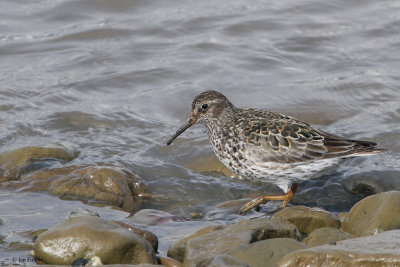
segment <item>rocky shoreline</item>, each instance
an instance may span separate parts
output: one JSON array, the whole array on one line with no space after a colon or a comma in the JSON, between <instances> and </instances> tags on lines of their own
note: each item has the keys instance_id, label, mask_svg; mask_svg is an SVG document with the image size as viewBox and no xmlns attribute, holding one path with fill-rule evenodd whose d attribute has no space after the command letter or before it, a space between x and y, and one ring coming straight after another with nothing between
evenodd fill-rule
<instances>
[{"instance_id":1,"label":"rocky shoreline","mask_svg":"<svg viewBox=\"0 0 400 267\"><path fill-rule=\"evenodd\" d=\"M162 258L164 266L337 266L398 266L400 261L400 193L395 191L381 193L365 198L354 206L340 221L338 216L320 209L297 206L288 207L276 213L270 218L264 217L244 220L230 225L220 225L203 228L171 245L168 251L168 257ZM34 255L41 263L53 265L70 265L78 258L90 259L96 256L100 258L103 264L156 264L162 262L156 258L157 246L157 239L154 234L122 223L108 221L91 214L82 214L77 217L72 217L46 231L39 234L34 245ZM375 211L379 205L379 213Z\"/></svg>"},{"instance_id":2,"label":"rocky shoreline","mask_svg":"<svg viewBox=\"0 0 400 267\"><path fill-rule=\"evenodd\" d=\"M309 266L400 266L400 195L398 191L381 192L367 197L359 201L347 212L335 214L322 209L296 205L289 206L276 212L271 216L261 213L253 218L242 216L242 220L229 223L219 223L196 230L170 245L167 256L159 256L158 251L158 240L156 234L140 228L136 225L157 225L169 221L186 223L188 219L182 218L157 210L143 210L142 202L146 189L137 175L116 166L101 166L89 165L83 166L67 165L77 156L63 148L26 147L0 155L0 188L22 191L44 191L64 199L72 198L97 204L109 205L135 214L127 221L113 221L100 218L99 214L81 209L72 210L68 218L60 223L48 229L31 230L24 233L31 242L7 244L7 249L26 251L32 250L37 263L47 265L69 265L78 263L95 266L99 264L120 266L124 265L149 266ZM241 205L243 201L238 200L219 204L215 209L222 214L233 214L235 209ZM47 161L63 163L49 169ZM0 235L0 244L4 242Z\"/></svg>"}]
</instances>

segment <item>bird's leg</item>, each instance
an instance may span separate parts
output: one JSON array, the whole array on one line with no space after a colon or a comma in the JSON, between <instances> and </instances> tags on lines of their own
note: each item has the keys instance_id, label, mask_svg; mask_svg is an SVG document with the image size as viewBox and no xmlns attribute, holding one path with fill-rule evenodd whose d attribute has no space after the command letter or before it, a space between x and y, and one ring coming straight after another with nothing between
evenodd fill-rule
<instances>
[{"instance_id":1,"label":"bird's leg","mask_svg":"<svg viewBox=\"0 0 400 267\"><path fill-rule=\"evenodd\" d=\"M293 183L290 189L286 194L277 196L262 196L258 197L247 203L239 209L236 213L244 215L245 214L252 209L259 206L259 205L264 204L271 200L283 200L282 206L280 207L286 207L286 206L292 198L297 189L297 184Z\"/></svg>"}]
</instances>

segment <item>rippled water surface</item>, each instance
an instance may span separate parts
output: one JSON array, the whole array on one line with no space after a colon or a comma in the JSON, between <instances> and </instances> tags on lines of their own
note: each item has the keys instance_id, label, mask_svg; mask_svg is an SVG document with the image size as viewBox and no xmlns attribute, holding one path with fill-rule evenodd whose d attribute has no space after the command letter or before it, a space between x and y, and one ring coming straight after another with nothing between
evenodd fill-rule
<instances>
[{"instance_id":1,"label":"rippled water surface","mask_svg":"<svg viewBox=\"0 0 400 267\"><path fill-rule=\"evenodd\" d=\"M348 190L342 180L349 176L368 174L378 179L399 179L400 123L400 34L400 1L316 1L310 0L290 1L214 1L48 0L25 1L1 0L0 5L0 119L3 126L0 135L2 152L25 146L38 145L63 145L79 151L79 157L69 164L109 164L126 168L138 174L153 193L163 196L148 203L146 207L183 215L191 211L206 213L218 203L250 195L256 191L268 191L268 186L235 180L221 175L197 172L187 166L213 156L203 125L192 127L168 147L166 141L188 116L193 97L203 90L216 89L222 92L237 106L255 107L287 113L313 124L324 130L354 139L374 140L389 149L387 153L367 158L350 160L326 177L301 184L296 204L320 206L336 212L346 210L362 197ZM60 211L46 212L43 204L49 195L2 191L0 216L6 223L0 227L1 234L10 238L13 232L23 229L46 228L67 217L73 202L57 200ZM170 230L157 230L160 237L170 234ZM168 244L162 242L160 252L165 253ZM329 192L344 191L339 197ZM109 208L92 208L107 213ZM39 216L25 216L30 210ZM21 204L29 201L28 210ZM385 186L384 190L400 189ZM18 224L11 223L17 217Z\"/></svg>"}]
</instances>

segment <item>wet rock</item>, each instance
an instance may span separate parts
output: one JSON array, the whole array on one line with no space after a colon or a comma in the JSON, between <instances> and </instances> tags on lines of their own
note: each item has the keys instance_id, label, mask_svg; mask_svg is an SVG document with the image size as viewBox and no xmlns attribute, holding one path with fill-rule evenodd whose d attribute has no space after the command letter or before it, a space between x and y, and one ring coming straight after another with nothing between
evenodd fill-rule
<instances>
[{"instance_id":1,"label":"wet rock","mask_svg":"<svg viewBox=\"0 0 400 267\"><path fill-rule=\"evenodd\" d=\"M245 199L232 200L226 201L219 204L214 208L208 212L204 217L208 220L234 220L242 217L242 215L237 214L236 211L240 208L247 203L253 199L247 198L243 198ZM253 212L255 211L250 211Z\"/></svg>"},{"instance_id":2,"label":"wet rock","mask_svg":"<svg viewBox=\"0 0 400 267\"><path fill-rule=\"evenodd\" d=\"M143 209L139 211L131 218L132 222L139 224L148 226L149 225L159 225L170 222L185 221L186 221L186 219L182 217L176 216L169 213L157 210L151 209Z\"/></svg>"},{"instance_id":3,"label":"wet rock","mask_svg":"<svg viewBox=\"0 0 400 267\"><path fill-rule=\"evenodd\" d=\"M96 212L90 211L92 210L81 208L74 208L70 213L69 218L77 217L88 216L93 216L100 217L100 215Z\"/></svg>"},{"instance_id":4,"label":"wet rock","mask_svg":"<svg viewBox=\"0 0 400 267\"><path fill-rule=\"evenodd\" d=\"M391 190L400 190L400 180L397 178L400 177L400 171L390 170L386 171L381 171L377 172L375 171L358 173L350 176L346 177L339 182L344 185L346 189L356 194L367 196Z\"/></svg>"},{"instance_id":5,"label":"wet rock","mask_svg":"<svg viewBox=\"0 0 400 267\"><path fill-rule=\"evenodd\" d=\"M220 254L222 255L218 255L213 258L208 265L208 267L246 267L250 266L233 257L225 254Z\"/></svg>"},{"instance_id":6,"label":"wet rock","mask_svg":"<svg viewBox=\"0 0 400 267\"><path fill-rule=\"evenodd\" d=\"M186 252L184 258L184 266L195 266L208 263L217 255L226 253L235 249L238 247L262 240L272 238L287 238L300 239L300 234L297 228L292 224L283 220L260 218L257 219L245 220L229 226L227 228L209 233L190 240L187 243Z\"/></svg>"},{"instance_id":7,"label":"wet rock","mask_svg":"<svg viewBox=\"0 0 400 267\"><path fill-rule=\"evenodd\" d=\"M75 259L80 258L89 259L97 255L103 264L127 264L150 263L156 263L155 253L150 244L139 236L112 222L92 216L70 218L39 235L34 246L34 252L36 257L42 262L47 264L66 265L70 265Z\"/></svg>"},{"instance_id":8,"label":"wet rock","mask_svg":"<svg viewBox=\"0 0 400 267\"><path fill-rule=\"evenodd\" d=\"M163 266L170 267L181 267L183 266L181 262L179 262L176 260L172 258L166 257L158 257L159 261Z\"/></svg>"},{"instance_id":9,"label":"wet rock","mask_svg":"<svg viewBox=\"0 0 400 267\"><path fill-rule=\"evenodd\" d=\"M298 227L299 231L303 233L308 234L317 229L322 227L326 227L339 228L340 222L337 216L321 209L305 207L306 206L290 206L292 207L287 207L275 213L272 218L278 219L282 219L287 220Z\"/></svg>"},{"instance_id":10,"label":"wet rock","mask_svg":"<svg viewBox=\"0 0 400 267\"><path fill-rule=\"evenodd\" d=\"M10 170L16 168L25 168L37 169L38 167L30 166L33 165L43 163L44 160L57 161L63 163L68 162L76 158L77 154L76 152L67 150L66 148L60 147L48 147L31 146L27 147L24 147L10 151L4 153L0 155L0 168L6 170Z\"/></svg>"},{"instance_id":11,"label":"wet rock","mask_svg":"<svg viewBox=\"0 0 400 267\"><path fill-rule=\"evenodd\" d=\"M237 259L253 267L275 267L280 259L287 254L296 250L304 249L307 247L300 242L290 238L275 238L256 242L242 246L228 253L228 255L232 256Z\"/></svg>"},{"instance_id":12,"label":"wet rock","mask_svg":"<svg viewBox=\"0 0 400 267\"><path fill-rule=\"evenodd\" d=\"M315 206L323 208L327 210L348 210L358 201L362 198L360 195L356 195L346 190L343 185L336 183L327 182L318 180L309 180L303 182L299 184L298 190L292 199L291 203L297 205L311 206Z\"/></svg>"},{"instance_id":13,"label":"wet rock","mask_svg":"<svg viewBox=\"0 0 400 267\"><path fill-rule=\"evenodd\" d=\"M212 156L208 157L198 158L196 160L189 163L184 166L186 167L200 173L205 173L205 174L209 173L221 175L229 177L235 176L235 174L231 171L220 161L215 157L217 156Z\"/></svg>"},{"instance_id":14,"label":"wet rock","mask_svg":"<svg viewBox=\"0 0 400 267\"><path fill-rule=\"evenodd\" d=\"M340 267L355 266L399 266L400 258L400 230L393 230L372 236L350 239L336 242L336 245L327 245L319 246L303 250L298 250L287 255L280 261L278 266L282 267L313 266L336 266Z\"/></svg>"},{"instance_id":15,"label":"wet rock","mask_svg":"<svg viewBox=\"0 0 400 267\"><path fill-rule=\"evenodd\" d=\"M16 241L14 242L10 242L7 247L8 252L9 251L12 250L32 250L33 248L33 244L29 242L22 242Z\"/></svg>"},{"instance_id":16,"label":"wet rock","mask_svg":"<svg viewBox=\"0 0 400 267\"><path fill-rule=\"evenodd\" d=\"M394 229L400 229L400 192L394 191L376 194L368 197L355 204L346 216L342 224L342 230L350 233L356 236L363 236L370 235Z\"/></svg>"},{"instance_id":17,"label":"wet rock","mask_svg":"<svg viewBox=\"0 0 400 267\"><path fill-rule=\"evenodd\" d=\"M42 170L23 176L20 181L10 181L2 185L9 188L18 188L22 191L46 191L65 199L78 199L87 202L98 203L117 207L127 211L135 211L141 208L142 200L142 196L145 190L145 186L139 182L139 178L130 172L118 168L104 167L91 165L89 166L74 166Z\"/></svg>"},{"instance_id":18,"label":"wet rock","mask_svg":"<svg viewBox=\"0 0 400 267\"><path fill-rule=\"evenodd\" d=\"M78 258L74 260L71 264L71 266L85 266L89 261L89 260L82 258Z\"/></svg>"},{"instance_id":19,"label":"wet rock","mask_svg":"<svg viewBox=\"0 0 400 267\"><path fill-rule=\"evenodd\" d=\"M340 212L338 215L338 217L341 223L343 223L344 220L348 213L349 212Z\"/></svg>"},{"instance_id":20,"label":"wet rock","mask_svg":"<svg viewBox=\"0 0 400 267\"><path fill-rule=\"evenodd\" d=\"M127 230L132 232L140 236L145 240L152 246L154 251L157 251L158 249L158 240L157 236L152 233L148 231L137 228L119 221L111 221L113 222L127 229Z\"/></svg>"},{"instance_id":21,"label":"wet rock","mask_svg":"<svg viewBox=\"0 0 400 267\"><path fill-rule=\"evenodd\" d=\"M339 229L327 227L322 227L324 228L319 228L315 230L306 238L302 241L309 247L313 247L331 243L332 242L337 241L354 238L352 234L345 232Z\"/></svg>"},{"instance_id":22,"label":"wet rock","mask_svg":"<svg viewBox=\"0 0 400 267\"><path fill-rule=\"evenodd\" d=\"M226 228L227 226L223 225L220 225L216 226L211 226L203 228L188 236L176 242L170 246L168 251L167 256L177 260L178 261L183 262L185 253L186 251L187 242L193 239L203 235L208 234L215 231L221 230Z\"/></svg>"}]
</instances>

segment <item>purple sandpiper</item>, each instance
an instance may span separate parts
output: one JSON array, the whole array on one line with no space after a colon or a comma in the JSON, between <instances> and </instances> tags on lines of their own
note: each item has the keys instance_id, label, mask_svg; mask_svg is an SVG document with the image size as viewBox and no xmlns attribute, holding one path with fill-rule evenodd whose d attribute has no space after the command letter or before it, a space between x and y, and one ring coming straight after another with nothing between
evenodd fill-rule
<instances>
[{"instance_id":1,"label":"purple sandpiper","mask_svg":"<svg viewBox=\"0 0 400 267\"><path fill-rule=\"evenodd\" d=\"M297 182L317 177L321 175L344 158L375 154L383 151L385 149L376 148L377 143L369 141L351 140L319 130L302 121L290 116L275 112L251 108L237 108L222 94L216 91L206 91L194 97L191 114L188 119L168 141L167 145L171 144L173 140L191 126L198 123L204 124L211 144L217 157L230 169L240 177L250 179L258 179L275 184L284 190L285 194L280 196L262 196L250 202L240 209L238 213L244 213L253 208L270 200L283 200L283 208L290 201L297 188Z\"/></svg>"}]
</instances>

